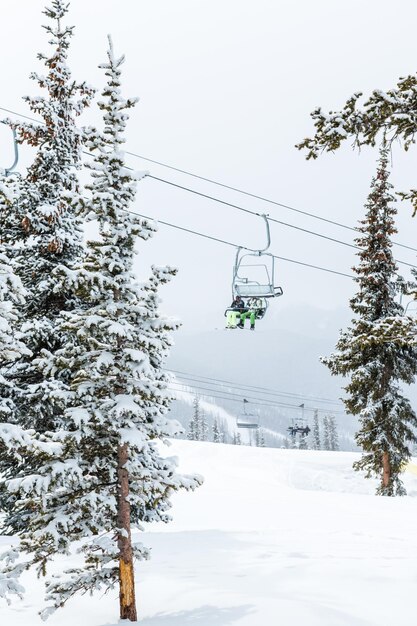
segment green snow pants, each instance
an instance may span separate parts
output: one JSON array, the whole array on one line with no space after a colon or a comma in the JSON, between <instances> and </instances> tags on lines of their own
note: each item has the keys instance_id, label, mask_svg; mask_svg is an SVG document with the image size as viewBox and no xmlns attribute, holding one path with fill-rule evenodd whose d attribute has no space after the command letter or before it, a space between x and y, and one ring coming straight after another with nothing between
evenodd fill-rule
<instances>
[{"instance_id":1,"label":"green snow pants","mask_svg":"<svg viewBox=\"0 0 417 626\"><path fill-rule=\"evenodd\" d=\"M245 312L240 316L240 322L243 326L248 316L250 317L250 322L251 326L254 326L255 324L256 314L257 316L256 311L253 310Z\"/></svg>"}]
</instances>

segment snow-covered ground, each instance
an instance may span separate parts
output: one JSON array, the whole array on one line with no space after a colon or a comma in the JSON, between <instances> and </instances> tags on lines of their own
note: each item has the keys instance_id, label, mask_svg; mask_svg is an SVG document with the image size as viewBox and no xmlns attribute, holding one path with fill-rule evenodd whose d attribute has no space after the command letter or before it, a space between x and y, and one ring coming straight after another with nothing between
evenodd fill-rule
<instances>
[{"instance_id":1,"label":"snow-covered ground","mask_svg":"<svg viewBox=\"0 0 417 626\"><path fill-rule=\"evenodd\" d=\"M176 440L169 452L180 457L180 468L187 472L197 471L205 476L205 485L194 493L177 494L174 498L174 523L161 527L152 526L142 539L152 547L152 560L137 566L137 599L142 626L389 626L407 626L414 621L417 584L417 466L411 466L404 476L409 497L392 499L373 496L374 485L350 469L356 453L320 452L253 448ZM116 591L105 596L79 597L49 619L49 626L112 626L117 623L118 600ZM41 622L36 613L43 605L42 584L29 573L24 580L29 592L23 602L15 601L11 607L0 605L1 626L35 626Z\"/></svg>"}]
</instances>

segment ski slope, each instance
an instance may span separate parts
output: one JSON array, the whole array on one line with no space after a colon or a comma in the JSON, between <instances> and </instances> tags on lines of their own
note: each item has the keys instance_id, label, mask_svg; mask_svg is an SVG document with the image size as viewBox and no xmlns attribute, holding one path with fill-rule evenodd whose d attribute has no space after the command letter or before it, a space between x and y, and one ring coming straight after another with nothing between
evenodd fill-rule
<instances>
[{"instance_id":1,"label":"ski slope","mask_svg":"<svg viewBox=\"0 0 417 626\"><path fill-rule=\"evenodd\" d=\"M374 485L350 469L356 453L265 449L176 440L168 452L180 457L180 469L205 475L205 484L197 492L174 495L174 521L168 525L150 527L141 539L152 547L152 560L137 565L137 599L142 626L386 626L408 626L414 619L417 582L417 465L412 465L404 476L409 497L392 499L373 496ZM113 626L118 623L118 599L116 590L106 595L84 596L72 601L47 621L52 626ZM23 601L14 601L10 607L1 604L1 626L34 626L42 623L36 613L43 605L41 583L30 573L23 580L29 592ZM76 560L60 559L54 567L56 571Z\"/></svg>"}]
</instances>

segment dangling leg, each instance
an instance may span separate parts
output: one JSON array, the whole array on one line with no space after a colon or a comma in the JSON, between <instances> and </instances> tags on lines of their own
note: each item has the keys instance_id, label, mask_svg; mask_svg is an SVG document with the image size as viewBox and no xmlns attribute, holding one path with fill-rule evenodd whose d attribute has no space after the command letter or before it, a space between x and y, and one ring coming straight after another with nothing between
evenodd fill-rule
<instances>
[{"instance_id":1,"label":"dangling leg","mask_svg":"<svg viewBox=\"0 0 417 626\"><path fill-rule=\"evenodd\" d=\"M255 329L255 323L256 315L255 311L251 311L250 314L250 329L253 330Z\"/></svg>"},{"instance_id":2,"label":"dangling leg","mask_svg":"<svg viewBox=\"0 0 417 626\"><path fill-rule=\"evenodd\" d=\"M227 328L236 328L236 324L237 318L238 313L236 311L232 310L227 312L227 318L226 316L227 322Z\"/></svg>"},{"instance_id":3,"label":"dangling leg","mask_svg":"<svg viewBox=\"0 0 417 626\"><path fill-rule=\"evenodd\" d=\"M239 315L240 317L240 321L238 327L240 328L244 328L245 321L248 314L247 312L244 312Z\"/></svg>"}]
</instances>

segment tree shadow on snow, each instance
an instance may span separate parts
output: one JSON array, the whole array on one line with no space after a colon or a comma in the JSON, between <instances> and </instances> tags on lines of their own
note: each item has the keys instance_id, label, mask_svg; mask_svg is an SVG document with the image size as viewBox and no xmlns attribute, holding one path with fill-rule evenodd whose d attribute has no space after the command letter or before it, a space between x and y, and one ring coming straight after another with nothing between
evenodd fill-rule
<instances>
[{"instance_id":1,"label":"tree shadow on snow","mask_svg":"<svg viewBox=\"0 0 417 626\"><path fill-rule=\"evenodd\" d=\"M243 617L255 611L254 605L240 605L242 606L228 607L204 606L193 609L177 612L159 613L139 621L140 626L227 626L232 624ZM123 622L119 622L116 624L109 624L105 626L120 626Z\"/></svg>"}]
</instances>

